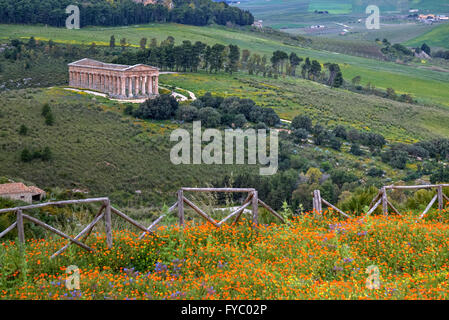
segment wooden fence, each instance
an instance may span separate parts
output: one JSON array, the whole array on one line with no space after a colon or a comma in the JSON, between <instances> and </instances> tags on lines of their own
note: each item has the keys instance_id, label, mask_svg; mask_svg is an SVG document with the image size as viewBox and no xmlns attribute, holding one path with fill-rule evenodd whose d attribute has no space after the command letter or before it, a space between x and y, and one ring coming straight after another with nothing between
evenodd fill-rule
<instances>
[{"instance_id":1,"label":"wooden fence","mask_svg":"<svg viewBox=\"0 0 449 320\"><path fill-rule=\"evenodd\" d=\"M443 192L443 187L449 187L449 184L436 184L432 185L424 185L402 186L397 186L391 185L382 187L370 204L368 211L365 216L369 216L382 204L382 211L384 215L388 215L389 211L389 207L396 215L402 216L398 209L397 210L388 198L388 190L408 190L431 189L435 189L436 193L426 208L419 217L418 220L423 218L427 214L437 200L438 202L438 210L443 210L445 206L444 203L444 199L449 203L449 199ZM315 190L313 193L313 210L315 213L322 214L322 204L336 211L347 218L351 218L348 214L339 209L325 200L321 198L320 190Z\"/></svg>"},{"instance_id":2,"label":"wooden fence","mask_svg":"<svg viewBox=\"0 0 449 320\"><path fill-rule=\"evenodd\" d=\"M16 221L3 231L0 234L0 238L1 238L17 227L18 235L18 239L21 244L25 243L24 223L24 219L44 228L60 236L69 240L69 243L52 255L52 259L63 252L73 243L88 251L95 251L84 243L83 243L89 236L96 224L103 219L105 224L106 234L106 239L108 248L112 248L113 244L111 216L113 212L115 214L143 231L143 233L140 238L143 238L146 234L151 233L155 225L160 221L162 217L157 220L147 228L131 218L117 209L111 206L109 198L103 197L105 198L96 198L50 202L12 208L0 209L0 214L10 212L15 212L16 216ZM101 203L102 205L94 218L78 235L73 238L61 231L43 222L38 219L24 213L24 211L49 206L56 206L78 204L85 204L88 203Z\"/></svg>"},{"instance_id":3,"label":"wooden fence","mask_svg":"<svg viewBox=\"0 0 449 320\"><path fill-rule=\"evenodd\" d=\"M225 222L235 216L235 219L233 225L237 223L245 209L251 205L252 209L252 226L258 225L259 221L259 213L258 209L260 205L266 209L270 213L283 222L285 222L284 218L264 202L258 198L258 191L252 188L181 188L177 193L178 199L177 203L178 211L179 225L184 227L185 223L184 203L186 204L204 219L219 229ZM210 192L233 193L249 193L240 207L220 221L216 221L197 206L193 202L186 198L184 194L186 192Z\"/></svg>"},{"instance_id":4,"label":"wooden fence","mask_svg":"<svg viewBox=\"0 0 449 320\"><path fill-rule=\"evenodd\" d=\"M70 241L50 257L54 258L63 252L73 243L88 251L95 251L84 243L91 233L96 224L101 220L104 220L106 235L106 239L108 248L112 248L113 244L111 216L114 214L130 223L139 229L143 231L139 238L140 239L144 238L147 234L152 233L152 229L173 210L178 206L179 225L185 226L184 204L186 204L207 221L217 227L221 227L226 221L235 216L234 225L238 220L243 212L248 206L252 205L252 219L253 225L258 225L258 206L260 205L266 209L284 223L284 218L261 200L258 197L256 189L216 188L182 188L177 193L178 201L168 209L166 213L162 215L158 218L147 228L138 222L134 220L119 210L111 206L110 201L108 197L74 200L69 200L43 203L6 209L0 209L0 214L4 213L13 212L16 214L16 221L0 233L0 239L15 228L18 230L18 239L21 244L25 244L24 219L42 227ZM79 204L85 204L87 203L101 203L101 207L91 222L77 235L73 238L61 231L43 222L38 219L24 213L24 211L34 209L50 206L57 206ZM244 192L248 193L243 205L219 222L217 222L184 196L184 192L190 192Z\"/></svg>"}]
</instances>

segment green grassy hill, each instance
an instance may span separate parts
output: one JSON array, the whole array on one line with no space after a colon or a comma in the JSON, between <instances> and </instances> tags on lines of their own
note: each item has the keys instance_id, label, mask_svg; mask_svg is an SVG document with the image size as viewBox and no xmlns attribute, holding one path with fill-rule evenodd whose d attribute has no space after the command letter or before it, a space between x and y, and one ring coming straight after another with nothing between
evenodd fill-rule
<instances>
[{"instance_id":1,"label":"green grassy hill","mask_svg":"<svg viewBox=\"0 0 449 320\"><path fill-rule=\"evenodd\" d=\"M449 49L449 23L444 23L434 28L428 32L424 34L410 40L405 43L408 46L420 46L425 43L432 47L436 47Z\"/></svg>"},{"instance_id":2,"label":"green grassy hill","mask_svg":"<svg viewBox=\"0 0 449 320\"><path fill-rule=\"evenodd\" d=\"M338 89L332 89L324 85L301 79L288 77L276 79L238 74L234 75L201 73L197 74L171 74L161 75L162 83L188 89L199 95L209 92L223 96L238 96L252 99L262 106L274 108L281 118L290 119L299 114L305 113L311 116L316 121L327 125L342 124L349 127L368 130L385 135L389 140L409 142L421 139L427 139L438 135L449 138L449 128L445 125L449 120L449 112L446 108L440 107L413 105L393 101L375 96L369 96Z\"/></svg>"},{"instance_id":3,"label":"green grassy hill","mask_svg":"<svg viewBox=\"0 0 449 320\"><path fill-rule=\"evenodd\" d=\"M204 186L215 178L228 174L251 170L251 166L220 166L210 165L206 166L174 165L170 162L170 149L173 144L169 139L170 131L178 126L169 122L156 122L140 121L122 115L123 105L100 98L68 91L61 88L19 90L1 94L0 103L0 176L24 179L45 188L50 187L85 189L89 190L91 195L99 195L110 196L116 203L131 199L135 205L140 200L146 201L146 205L160 205L162 201L174 201L174 193L180 186ZM20 160L21 151L25 148L32 150L40 150L49 146L54 158L50 161L35 160L25 163ZM40 112L44 103L49 103L55 118L54 126L47 126ZM28 134L24 137L18 132L21 125L28 127ZM135 190L142 190L142 195L136 195Z\"/></svg>"},{"instance_id":4,"label":"green grassy hill","mask_svg":"<svg viewBox=\"0 0 449 320\"><path fill-rule=\"evenodd\" d=\"M272 52L278 50L283 50L287 52L296 52L299 56L317 59L323 63L330 61L341 64L344 77L349 80L358 75L362 75L362 85L370 82L379 88L385 89L391 87L399 93L409 93L423 102L435 102L449 107L449 72L440 72L429 69L419 68L415 65L405 65L365 58L302 47L299 41L295 41L287 37L289 41L254 32L231 29L223 27L200 27L172 24L153 24L142 26L111 28L103 28L95 27L78 30L72 30L53 28L39 26L0 25L0 33L3 39L14 38L28 38L32 36L38 39L77 44L88 44L94 42L98 45L108 45L110 36L114 34L116 39L126 38L128 42L134 46L138 46L139 41L142 37L153 38L160 40L165 39L169 36L173 36L178 43L186 39L193 41L200 41L210 44L220 43L225 44L236 44L241 48L271 56Z\"/></svg>"}]
</instances>

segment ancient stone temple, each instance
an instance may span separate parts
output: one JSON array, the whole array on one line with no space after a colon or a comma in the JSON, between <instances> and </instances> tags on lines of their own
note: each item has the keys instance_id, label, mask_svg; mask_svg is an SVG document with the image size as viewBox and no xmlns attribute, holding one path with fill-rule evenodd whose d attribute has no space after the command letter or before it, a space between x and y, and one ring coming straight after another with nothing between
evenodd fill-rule
<instances>
[{"instance_id":1,"label":"ancient stone temple","mask_svg":"<svg viewBox=\"0 0 449 320\"><path fill-rule=\"evenodd\" d=\"M159 94L158 91L158 84L159 70L158 68L142 64L131 66L105 63L86 58L69 64L69 86L84 89L91 89L105 93L112 97L122 99L151 97Z\"/></svg>"}]
</instances>

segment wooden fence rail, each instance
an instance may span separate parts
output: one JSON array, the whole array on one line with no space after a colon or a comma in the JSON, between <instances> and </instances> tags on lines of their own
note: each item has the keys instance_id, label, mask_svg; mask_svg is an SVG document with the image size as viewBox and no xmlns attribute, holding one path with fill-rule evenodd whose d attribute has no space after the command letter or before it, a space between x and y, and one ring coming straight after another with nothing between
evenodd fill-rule
<instances>
[{"instance_id":1,"label":"wooden fence rail","mask_svg":"<svg viewBox=\"0 0 449 320\"><path fill-rule=\"evenodd\" d=\"M335 211L347 218L351 218L351 216L345 213L341 210L324 199L321 196L320 190L315 190L313 193L313 210L314 214L322 215L323 210L322 208L322 204Z\"/></svg>"},{"instance_id":2,"label":"wooden fence rail","mask_svg":"<svg viewBox=\"0 0 449 320\"><path fill-rule=\"evenodd\" d=\"M449 198L443 193L443 187L449 187L449 184L433 184L431 185L421 185L401 186L397 186L391 185L382 187L379 192L376 196L371 203L370 208L369 214L375 211L378 206L382 203L382 209L384 216L389 214L388 207L396 214L401 215L399 211L394 206L388 198L388 190L409 190L432 189L436 189L436 193L425 209L421 214L418 219L419 220L423 218L430 210L436 201L438 204L438 210L443 210L445 206L444 201L445 200L449 202Z\"/></svg>"},{"instance_id":3,"label":"wooden fence rail","mask_svg":"<svg viewBox=\"0 0 449 320\"><path fill-rule=\"evenodd\" d=\"M388 190L408 190L431 189L436 189L436 193L426 208L419 217L418 220L423 218L430 210L435 203L438 202L438 210L443 210L445 206L444 203L444 199L449 203L449 199L443 192L443 187L449 187L449 184L435 184L431 185L401 186L390 185L382 187L373 199L370 204L368 211L365 216L369 216L377 209L381 206L384 215L388 215L390 210L401 217L401 214L388 198ZM350 216L327 201L321 198L320 191L316 189L313 193L313 209L314 213L322 214L322 204L338 212L349 219Z\"/></svg>"},{"instance_id":4,"label":"wooden fence rail","mask_svg":"<svg viewBox=\"0 0 449 320\"><path fill-rule=\"evenodd\" d=\"M29 221L57 235L69 240L67 244L52 255L51 258L54 258L66 250L73 243L90 252L95 251L84 243L91 233L94 227L103 219L106 235L106 240L108 248L112 248L113 244L112 225L112 213L143 231L138 239L143 239L145 235L153 233L153 228L172 211L177 207L178 211L179 222L182 227L185 223L184 204L186 204L190 207L204 219L218 228L222 226L225 222L233 217L236 217L234 224L238 221L242 213L248 206L252 205L252 221L254 225L258 225L258 205L260 204L284 223L284 218L258 198L256 189L249 188L181 188L177 193L178 201L167 210L167 212L152 222L148 228L144 226L116 208L112 207L108 197L73 200L55 201L11 208L0 209L0 213L14 212L16 215L16 221L0 233L0 239L17 227L18 232L18 239L21 244L25 244L24 219ZM80 232L73 238L61 231L29 215L23 213L23 211L52 206L74 205L88 203L100 203L101 205L99 210L92 221ZM219 222L216 221L184 196L184 192L228 192L249 193L243 204L236 210Z\"/></svg>"},{"instance_id":5,"label":"wooden fence rail","mask_svg":"<svg viewBox=\"0 0 449 320\"><path fill-rule=\"evenodd\" d=\"M228 220L235 216L234 225L238 222L243 212L248 206L252 206L252 225L253 227L259 224L259 204L263 207L270 213L282 222L285 222L283 217L258 198L258 191L252 188L188 188L184 187L179 190L177 194L178 196L178 210L179 226L185 226L185 215L184 204L186 204L205 220L218 228L222 226ZM197 206L191 201L185 197L184 192L217 192L230 193L234 192L241 193L248 193L248 195L239 208L218 222L211 217Z\"/></svg>"},{"instance_id":6,"label":"wooden fence rail","mask_svg":"<svg viewBox=\"0 0 449 320\"><path fill-rule=\"evenodd\" d=\"M116 215L143 231L144 231L140 238L141 239L147 234L151 233L154 226L162 220L164 216L160 217L147 228L142 225L117 209L111 206L109 197L96 198L75 200L69 200L50 202L12 208L0 209L0 213L14 212L16 215L16 221L0 233L0 239L15 228L18 230L18 237L19 243L25 244L24 219L29 221L53 233L69 240L69 243L53 254L50 258L54 258L63 252L73 243L88 251L95 251L83 242L88 238L91 232L100 220L104 220L106 233L106 239L108 248L112 248L113 244L112 229L112 214ZM29 215L23 213L23 211L50 206L57 206L77 204L95 203L98 202L102 204L98 212L94 218L78 235L73 238L61 231ZM173 210L176 205L168 210Z\"/></svg>"}]
</instances>

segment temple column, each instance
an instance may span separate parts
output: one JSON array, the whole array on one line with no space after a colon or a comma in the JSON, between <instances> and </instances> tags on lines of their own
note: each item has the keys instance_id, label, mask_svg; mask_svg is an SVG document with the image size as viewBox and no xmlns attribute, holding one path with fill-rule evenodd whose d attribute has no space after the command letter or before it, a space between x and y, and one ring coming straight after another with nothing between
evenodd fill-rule
<instances>
[{"instance_id":1,"label":"temple column","mask_svg":"<svg viewBox=\"0 0 449 320\"><path fill-rule=\"evenodd\" d=\"M136 97L140 96L140 82L141 78L142 77L138 76L136 78Z\"/></svg>"},{"instance_id":2,"label":"temple column","mask_svg":"<svg viewBox=\"0 0 449 320\"><path fill-rule=\"evenodd\" d=\"M150 77L148 74L146 77L145 83L146 89L146 93L148 97L151 93L150 86Z\"/></svg>"},{"instance_id":3,"label":"temple column","mask_svg":"<svg viewBox=\"0 0 449 320\"><path fill-rule=\"evenodd\" d=\"M110 83L109 94L113 95L114 91L114 76L110 76Z\"/></svg>"},{"instance_id":4,"label":"temple column","mask_svg":"<svg viewBox=\"0 0 449 320\"><path fill-rule=\"evenodd\" d=\"M113 95L114 95L115 89L115 76L112 76L110 77L111 79L110 83L111 81L110 94Z\"/></svg>"},{"instance_id":5,"label":"temple column","mask_svg":"<svg viewBox=\"0 0 449 320\"><path fill-rule=\"evenodd\" d=\"M153 85L153 76L149 76L149 92L151 95L154 94Z\"/></svg>"},{"instance_id":6,"label":"temple column","mask_svg":"<svg viewBox=\"0 0 449 320\"><path fill-rule=\"evenodd\" d=\"M126 92L125 82L125 78L124 77L120 77L120 97L124 97Z\"/></svg>"},{"instance_id":7,"label":"temple column","mask_svg":"<svg viewBox=\"0 0 449 320\"><path fill-rule=\"evenodd\" d=\"M145 96L147 95L147 77L146 75L142 77L142 95Z\"/></svg>"},{"instance_id":8,"label":"temple column","mask_svg":"<svg viewBox=\"0 0 449 320\"><path fill-rule=\"evenodd\" d=\"M128 95L131 99L134 95L133 94L133 77L129 77L128 80L129 78L128 89Z\"/></svg>"},{"instance_id":9,"label":"temple column","mask_svg":"<svg viewBox=\"0 0 449 320\"><path fill-rule=\"evenodd\" d=\"M105 93L105 75L102 74L100 77L101 77L101 92Z\"/></svg>"},{"instance_id":10,"label":"temple column","mask_svg":"<svg viewBox=\"0 0 449 320\"><path fill-rule=\"evenodd\" d=\"M107 90L106 88L106 93L109 94L111 93L112 84L112 80L110 75L107 75L106 82Z\"/></svg>"},{"instance_id":11,"label":"temple column","mask_svg":"<svg viewBox=\"0 0 449 320\"><path fill-rule=\"evenodd\" d=\"M158 76L155 76L155 94L158 95L159 95L158 86Z\"/></svg>"}]
</instances>

